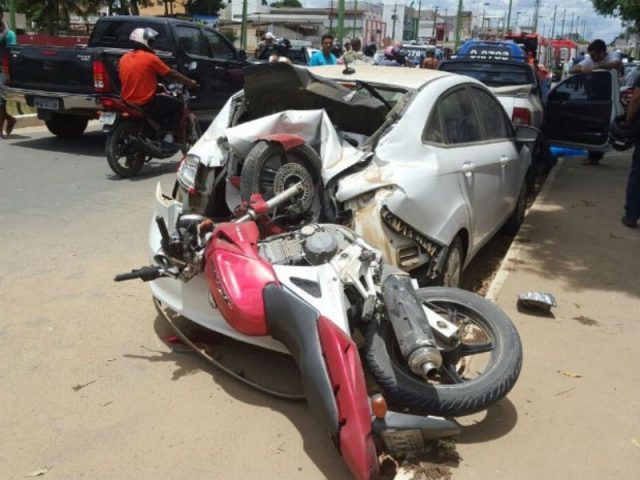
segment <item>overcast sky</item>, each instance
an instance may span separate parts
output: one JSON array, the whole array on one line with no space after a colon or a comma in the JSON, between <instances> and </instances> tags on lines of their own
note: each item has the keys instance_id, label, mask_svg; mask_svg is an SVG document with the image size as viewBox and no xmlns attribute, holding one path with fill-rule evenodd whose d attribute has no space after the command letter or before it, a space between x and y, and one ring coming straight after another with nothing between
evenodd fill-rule
<instances>
[{"instance_id":1,"label":"overcast sky","mask_svg":"<svg viewBox=\"0 0 640 480\"><path fill-rule=\"evenodd\" d=\"M564 33L569 33L571 25L571 16L574 15L574 32L583 32L577 28L583 19L587 21L587 27L592 33L592 39L601 38L609 44L623 29L619 18L605 17L597 15L590 0L548 0L540 2L539 34L546 30L546 36L550 36L553 20L554 7L557 3L555 31L556 35L561 34L563 13L566 8ZM474 15L482 16L482 10L485 9L485 15L497 18L504 16L508 8L509 0L465 0L462 9L474 11ZM512 0L511 26L515 25L516 15L519 25L531 25L534 12L535 0ZM441 11L447 10L450 16L457 11L458 0L422 0L422 9L432 9L437 5ZM302 0L304 6L329 6L331 0ZM398 0L398 4L410 5L410 0ZM385 0L381 3L390 4L397 3L392 0ZM334 0L334 8L337 8L338 0ZM418 4L418 0L415 0L414 6Z\"/></svg>"}]
</instances>

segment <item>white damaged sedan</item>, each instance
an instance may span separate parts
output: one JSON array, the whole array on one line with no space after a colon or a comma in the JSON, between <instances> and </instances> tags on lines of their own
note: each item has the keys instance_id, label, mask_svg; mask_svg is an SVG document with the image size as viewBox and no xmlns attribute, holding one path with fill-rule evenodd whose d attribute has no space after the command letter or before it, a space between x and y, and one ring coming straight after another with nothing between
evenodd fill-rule
<instances>
[{"instance_id":1,"label":"white damaged sedan","mask_svg":"<svg viewBox=\"0 0 640 480\"><path fill-rule=\"evenodd\" d=\"M310 69L280 63L258 65L245 69L245 89L232 97L182 163L171 203L183 213L199 213L220 222L229 218L255 191L267 198L295 182L302 181L307 189L297 209L276 213L264 227L267 235L308 222L345 223L383 253L389 262L409 272L422 284L459 285L464 266L501 227L514 234L523 219L531 168L531 146L536 140L537 130L527 126L515 129L501 104L483 84L471 78L439 71L358 65L352 73L339 66ZM157 236L152 237L152 251L157 251ZM159 195L158 203L167 201Z\"/></svg>"}]
</instances>

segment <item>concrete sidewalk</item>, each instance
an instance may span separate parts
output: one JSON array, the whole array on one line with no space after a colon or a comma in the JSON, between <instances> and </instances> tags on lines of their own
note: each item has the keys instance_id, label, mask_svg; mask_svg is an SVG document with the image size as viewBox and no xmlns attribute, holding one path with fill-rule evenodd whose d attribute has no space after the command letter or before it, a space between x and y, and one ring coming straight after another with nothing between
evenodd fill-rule
<instances>
[{"instance_id":1,"label":"concrete sidewalk","mask_svg":"<svg viewBox=\"0 0 640 480\"><path fill-rule=\"evenodd\" d=\"M636 480L640 478L640 247L640 231L627 228L620 222L631 151L620 154L608 154L599 166L583 166L580 158L567 158L553 171L538 199L529 212L488 294L512 318L520 333L524 350L524 364L520 379L506 399L485 414L461 419L468 427L456 441L462 460L453 473L453 479L596 479L610 478ZM559 305L548 316L517 309L517 294L531 290L553 293Z\"/></svg>"}]
</instances>

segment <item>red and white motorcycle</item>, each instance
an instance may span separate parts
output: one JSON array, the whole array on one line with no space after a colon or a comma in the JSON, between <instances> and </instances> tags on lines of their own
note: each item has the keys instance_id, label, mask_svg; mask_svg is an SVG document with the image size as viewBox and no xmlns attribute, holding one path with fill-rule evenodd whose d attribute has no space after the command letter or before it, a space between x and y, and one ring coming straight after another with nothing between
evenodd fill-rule
<instances>
[{"instance_id":1,"label":"red and white motorcycle","mask_svg":"<svg viewBox=\"0 0 640 480\"><path fill-rule=\"evenodd\" d=\"M299 208L305 197L303 181L284 186L266 203L258 193L253 195L235 221L216 224L202 215L181 215L181 204L157 191L156 216L151 226L154 265L117 276L116 281L138 278L151 282L152 293L161 310L175 312L209 329L257 346L292 354L300 370L306 399L319 415L324 426L356 479L372 479L378 476L378 454L382 451L399 454L422 449L426 440L455 435L461 430L455 421L444 418L476 412L499 400L513 387L521 369L522 351L518 333L506 315L490 302L469 292L447 288L414 289L414 281L404 272L384 263L381 253L344 226L329 224L309 224L296 231L261 236L261 232L273 232L271 219ZM382 394L370 395L365 382L364 367L370 372ZM190 339L178 332L187 344Z\"/></svg>"}]
</instances>

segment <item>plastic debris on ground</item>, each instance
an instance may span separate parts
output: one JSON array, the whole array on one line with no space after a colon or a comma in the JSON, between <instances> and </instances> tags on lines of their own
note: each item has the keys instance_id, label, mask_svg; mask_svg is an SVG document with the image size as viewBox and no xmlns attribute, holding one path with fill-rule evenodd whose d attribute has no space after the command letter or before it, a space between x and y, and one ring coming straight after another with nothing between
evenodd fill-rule
<instances>
[{"instance_id":1,"label":"plastic debris on ground","mask_svg":"<svg viewBox=\"0 0 640 480\"><path fill-rule=\"evenodd\" d=\"M518 302L521 306L534 309L545 312L550 312L552 307L556 307L557 305L556 301L553 295L549 293L537 292L526 292L518 295Z\"/></svg>"}]
</instances>

